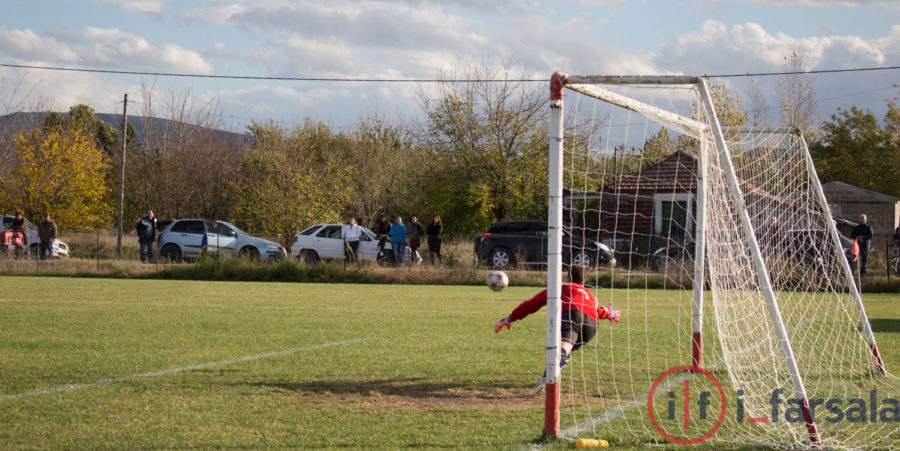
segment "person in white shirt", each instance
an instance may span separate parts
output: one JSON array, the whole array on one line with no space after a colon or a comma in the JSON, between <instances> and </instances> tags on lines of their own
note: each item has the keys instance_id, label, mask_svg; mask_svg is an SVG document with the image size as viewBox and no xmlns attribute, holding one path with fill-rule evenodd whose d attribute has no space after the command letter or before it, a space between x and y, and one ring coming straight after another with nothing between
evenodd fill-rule
<instances>
[{"instance_id":1,"label":"person in white shirt","mask_svg":"<svg viewBox=\"0 0 900 451\"><path fill-rule=\"evenodd\" d=\"M356 223L356 218L351 216L346 224L343 225L341 231L341 237L345 243L345 260L347 261L356 262L356 255L359 245L359 240L362 232L360 226Z\"/></svg>"}]
</instances>

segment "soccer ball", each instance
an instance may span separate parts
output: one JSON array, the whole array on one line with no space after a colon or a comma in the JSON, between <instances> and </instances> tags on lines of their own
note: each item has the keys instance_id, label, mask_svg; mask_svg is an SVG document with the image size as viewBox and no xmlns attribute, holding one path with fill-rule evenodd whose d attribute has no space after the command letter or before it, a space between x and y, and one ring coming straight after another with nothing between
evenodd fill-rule
<instances>
[{"instance_id":1,"label":"soccer ball","mask_svg":"<svg viewBox=\"0 0 900 451\"><path fill-rule=\"evenodd\" d=\"M493 271L488 274L487 279L487 284L490 289L494 291L500 291L507 287L509 282L508 276L504 272L500 271Z\"/></svg>"}]
</instances>

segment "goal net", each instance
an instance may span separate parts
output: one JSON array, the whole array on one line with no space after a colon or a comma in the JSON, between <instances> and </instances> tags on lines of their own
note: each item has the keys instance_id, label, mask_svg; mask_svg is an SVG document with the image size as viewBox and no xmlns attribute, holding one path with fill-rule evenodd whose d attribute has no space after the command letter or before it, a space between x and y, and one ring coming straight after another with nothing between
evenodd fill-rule
<instances>
[{"instance_id":1,"label":"goal net","mask_svg":"<svg viewBox=\"0 0 900 451\"><path fill-rule=\"evenodd\" d=\"M555 75L551 89L551 234L559 217L561 235L550 239L559 241L562 257L551 255L548 288L547 419L546 433L566 439L597 438L633 445L707 442L785 448L820 446L839 448L890 448L900 443L900 383L883 365L874 334L853 280L851 244L833 220L803 137L797 130L747 128L725 89L694 77L609 77ZM574 355L566 367L558 371L558 291L553 291L565 254L599 241L614 251L616 264L592 267L588 282L602 306L610 302L622 312L622 320L613 326L601 321L597 336Z\"/></svg>"}]
</instances>

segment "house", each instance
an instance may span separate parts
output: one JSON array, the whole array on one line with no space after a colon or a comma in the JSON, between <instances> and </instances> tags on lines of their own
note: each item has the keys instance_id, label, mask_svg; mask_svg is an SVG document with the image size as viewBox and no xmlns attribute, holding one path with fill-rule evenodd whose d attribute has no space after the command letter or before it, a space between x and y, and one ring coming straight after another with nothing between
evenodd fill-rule
<instances>
[{"instance_id":1,"label":"house","mask_svg":"<svg viewBox=\"0 0 900 451\"><path fill-rule=\"evenodd\" d=\"M633 251L638 248L644 251L650 251L658 246L653 237L669 237L679 242L692 242L695 226L696 205L695 198L697 182L697 157L685 151L677 151L635 172L618 178L616 182L603 188L600 192L583 193L563 192L563 207L570 212L586 210L596 212L591 215L563 213L573 222L572 227L596 231L595 239L611 241L628 240Z\"/></svg>"},{"instance_id":2,"label":"house","mask_svg":"<svg viewBox=\"0 0 900 451\"><path fill-rule=\"evenodd\" d=\"M823 190L834 217L856 222L860 214L867 214L868 224L872 226L874 234L872 244L877 248L882 248L900 223L900 199L891 196L837 181L833 181L823 184Z\"/></svg>"}]
</instances>

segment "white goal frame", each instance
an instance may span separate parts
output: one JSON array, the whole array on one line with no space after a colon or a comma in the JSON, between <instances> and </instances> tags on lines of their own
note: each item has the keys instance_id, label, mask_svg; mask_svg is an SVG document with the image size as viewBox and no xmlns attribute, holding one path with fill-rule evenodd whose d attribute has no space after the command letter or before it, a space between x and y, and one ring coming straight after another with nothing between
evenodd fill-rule
<instances>
[{"instance_id":1,"label":"white goal frame","mask_svg":"<svg viewBox=\"0 0 900 451\"><path fill-rule=\"evenodd\" d=\"M725 137L717 117L706 79L692 76L600 76L568 75L557 72L550 79L549 180L547 306L545 423L544 434L555 439L560 431L560 377L561 293L563 262L562 250L563 218L563 156L565 140L564 119L564 91L568 88L626 109L663 118L678 127L682 126L686 134L697 134L691 130L708 130L714 138L715 149L722 162L732 201L741 208L738 213L743 237L750 251L753 265L766 302L770 320L781 346L781 352L791 376L795 395L799 400L810 442L818 445L821 441L817 426L812 418L805 388L781 314L781 310L747 210ZM706 219L707 161L704 145L698 153L696 200L697 200L691 351L691 367L702 368L702 337ZM707 112L709 125L604 89L599 84L614 85L695 85ZM852 293L865 334L879 373L886 374L873 333L848 263L843 260L843 272L850 280ZM808 152L806 156L811 179L815 180L815 199L823 205L827 204ZM831 240L840 250L840 242L836 231L832 227Z\"/></svg>"}]
</instances>

